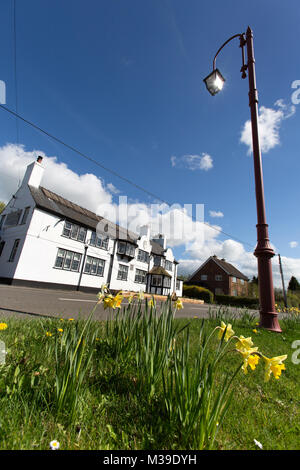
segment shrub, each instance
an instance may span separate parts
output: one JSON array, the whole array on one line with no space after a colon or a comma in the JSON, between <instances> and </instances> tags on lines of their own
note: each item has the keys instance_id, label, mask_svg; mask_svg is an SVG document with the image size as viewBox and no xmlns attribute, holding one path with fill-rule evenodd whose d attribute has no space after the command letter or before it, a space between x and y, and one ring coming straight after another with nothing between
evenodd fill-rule
<instances>
[{"instance_id":1,"label":"shrub","mask_svg":"<svg viewBox=\"0 0 300 470\"><path fill-rule=\"evenodd\" d=\"M214 301L214 297L213 293L206 288L194 285L185 285L184 283L183 288L183 297L187 297L192 298L203 300L207 303L213 303Z\"/></svg>"},{"instance_id":2,"label":"shrub","mask_svg":"<svg viewBox=\"0 0 300 470\"><path fill-rule=\"evenodd\" d=\"M259 300L255 298L243 297L232 296L224 295L215 295L215 300L217 304L234 306L237 307L245 307L249 308L258 309L259 307Z\"/></svg>"}]
</instances>

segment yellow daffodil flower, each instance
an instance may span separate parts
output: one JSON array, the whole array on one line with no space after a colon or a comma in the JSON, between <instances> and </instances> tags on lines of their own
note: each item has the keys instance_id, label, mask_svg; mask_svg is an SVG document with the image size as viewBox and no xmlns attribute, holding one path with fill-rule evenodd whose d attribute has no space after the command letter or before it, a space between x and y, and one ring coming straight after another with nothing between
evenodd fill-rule
<instances>
[{"instance_id":1,"label":"yellow daffodil flower","mask_svg":"<svg viewBox=\"0 0 300 470\"><path fill-rule=\"evenodd\" d=\"M183 304L181 300L179 299L178 298L175 302L175 308L178 310L183 309Z\"/></svg>"},{"instance_id":2,"label":"yellow daffodil flower","mask_svg":"<svg viewBox=\"0 0 300 470\"><path fill-rule=\"evenodd\" d=\"M63 332L63 329L61 328L56 329L59 331L57 332Z\"/></svg>"},{"instance_id":3,"label":"yellow daffodil flower","mask_svg":"<svg viewBox=\"0 0 300 470\"><path fill-rule=\"evenodd\" d=\"M69 318L68 321L74 321L74 318Z\"/></svg>"},{"instance_id":4,"label":"yellow daffodil flower","mask_svg":"<svg viewBox=\"0 0 300 470\"><path fill-rule=\"evenodd\" d=\"M255 329L251 330L256 334L258 334L258 331Z\"/></svg>"},{"instance_id":5,"label":"yellow daffodil flower","mask_svg":"<svg viewBox=\"0 0 300 470\"><path fill-rule=\"evenodd\" d=\"M114 297L110 294L106 297L105 297L103 301L104 303L104 307L105 309L109 307L113 309L122 307L121 306L121 302L122 304L123 297L120 292Z\"/></svg>"},{"instance_id":6,"label":"yellow daffodil flower","mask_svg":"<svg viewBox=\"0 0 300 470\"><path fill-rule=\"evenodd\" d=\"M236 348L239 349L244 349L248 350L252 348L253 344L252 339L251 337L245 338L245 337L241 335L238 339L238 341L236 344Z\"/></svg>"},{"instance_id":7,"label":"yellow daffodil flower","mask_svg":"<svg viewBox=\"0 0 300 470\"><path fill-rule=\"evenodd\" d=\"M8 325L7 324L3 322L4 323L0 323L0 330L4 330L8 328Z\"/></svg>"},{"instance_id":8,"label":"yellow daffodil flower","mask_svg":"<svg viewBox=\"0 0 300 470\"><path fill-rule=\"evenodd\" d=\"M231 323L226 326L226 325L222 320L221 324L222 325L216 328L220 329L219 336L218 336L221 341L224 331L226 330L225 336L224 339L226 342L228 341L230 337L234 335L234 331L233 331Z\"/></svg>"},{"instance_id":9,"label":"yellow daffodil flower","mask_svg":"<svg viewBox=\"0 0 300 470\"><path fill-rule=\"evenodd\" d=\"M52 335L52 333L50 332L46 332L46 336L49 337L53 336Z\"/></svg>"},{"instance_id":10,"label":"yellow daffodil flower","mask_svg":"<svg viewBox=\"0 0 300 470\"><path fill-rule=\"evenodd\" d=\"M252 370L254 370L259 361L259 356L255 354L252 354L258 351L258 347L255 347L253 348L245 349L247 348L237 349L237 350L242 356L244 360L244 362L242 368L242 369L246 375L248 372L248 367L249 365Z\"/></svg>"},{"instance_id":11,"label":"yellow daffodil flower","mask_svg":"<svg viewBox=\"0 0 300 470\"><path fill-rule=\"evenodd\" d=\"M264 356L262 356L264 360L266 365L265 370L265 382L269 381L271 374L272 372L275 378L275 379L279 379L280 375L281 375L281 371L286 369L284 363L283 365L283 361L287 358L287 355L281 355L283 356L279 356L271 358L270 359Z\"/></svg>"},{"instance_id":12,"label":"yellow daffodil flower","mask_svg":"<svg viewBox=\"0 0 300 470\"><path fill-rule=\"evenodd\" d=\"M134 297L135 296L131 295L128 297L128 303L131 304Z\"/></svg>"}]
</instances>

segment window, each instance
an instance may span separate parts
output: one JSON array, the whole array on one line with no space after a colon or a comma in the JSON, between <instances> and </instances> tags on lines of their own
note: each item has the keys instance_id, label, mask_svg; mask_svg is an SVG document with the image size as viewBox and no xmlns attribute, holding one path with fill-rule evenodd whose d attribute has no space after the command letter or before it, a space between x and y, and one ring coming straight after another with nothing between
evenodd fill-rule
<instances>
[{"instance_id":1,"label":"window","mask_svg":"<svg viewBox=\"0 0 300 470\"><path fill-rule=\"evenodd\" d=\"M169 271L172 271L173 267L173 263L167 260L165 262L165 269Z\"/></svg>"},{"instance_id":2,"label":"window","mask_svg":"<svg viewBox=\"0 0 300 470\"><path fill-rule=\"evenodd\" d=\"M79 253L73 252L68 250L62 249L59 248L58 251L54 267L60 269L78 272L82 255Z\"/></svg>"},{"instance_id":3,"label":"window","mask_svg":"<svg viewBox=\"0 0 300 470\"><path fill-rule=\"evenodd\" d=\"M204 281L206 281L208 277L206 274L202 274L201 276L201 280Z\"/></svg>"},{"instance_id":4,"label":"window","mask_svg":"<svg viewBox=\"0 0 300 470\"><path fill-rule=\"evenodd\" d=\"M148 253L145 251L140 249L139 248L138 253L137 259L142 262L147 263L149 263L149 257L150 259L149 253Z\"/></svg>"},{"instance_id":5,"label":"window","mask_svg":"<svg viewBox=\"0 0 300 470\"><path fill-rule=\"evenodd\" d=\"M220 288L216 288L215 291L215 295L223 295L223 290Z\"/></svg>"},{"instance_id":6,"label":"window","mask_svg":"<svg viewBox=\"0 0 300 470\"><path fill-rule=\"evenodd\" d=\"M20 242L20 239L16 239L14 242L14 244L8 261L11 262L13 262L15 258L16 253Z\"/></svg>"},{"instance_id":7,"label":"window","mask_svg":"<svg viewBox=\"0 0 300 470\"><path fill-rule=\"evenodd\" d=\"M176 280L176 290L180 290L181 286L181 281L180 280Z\"/></svg>"},{"instance_id":8,"label":"window","mask_svg":"<svg viewBox=\"0 0 300 470\"><path fill-rule=\"evenodd\" d=\"M105 260L100 259L89 256L87 256L84 269L84 273L98 276L103 277L104 273Z\"/></svg>"},{"instance_id":9,"label":"window","mask_svg":"<svg viewBox=\"0 0 300 470\"><path fill-rule=\"evenodd\" d=\"M30 208L31 207L26 207L23 214L21 222L21 224L25 224L26 223Z\"/></svg>"},{"instance_id":10,"label":"window","mask_svg":"<svg viewBox=\"0 0 300 470\"><path fill-rule=\"evenodd\" d=\"M222 275L218 275L220 274L216 275L215 276L215 280L218 281L222 281Z\"/></svg>"},{"instance_id":11,"label":"window","mask_svg":"<svg viewBox=\"0 0 300 470\"><path fill-rule=\"evenodd\" d=\"M126 255L133 258L135 255L135 246L132 244L127 242L121 241L119 241L118 244L118 253L124 255Z\"/></svg>"},{"instance_id":12,"label":"window","mask_svg":"<svg viewBox=\"0 0 300 470\"><path fill-rule=\"evenodd\" d=\"M7 214L5 222L5 226L10 227L8 226L13 226L18 225L19 221L21 216L22 210L17 210L17 211Z\"/></svg>"},{"instance_id":13,"label":"window","mask_svg":"<svg viewBox=\"0 0 300 470\"><path fill-rule=\"evenodd\" d=\"M92 232L91 234L91 238L89 242L90 245L93 246L107 250L108 250L108 247L109 239L107 236L100 234L99 235L95 232Z\"/></svg>"},{"instance_id":14,"label":"window","mask_svg":"<svg viewBox=\"0 0 300 470\"><path fill-rule=\"evenodd\" d=\"M241 286L242 285L246 284L245 283L244 279L240 279Z\"/></svg>"},{"instance_id":15,"label":"window","mask_svg":"<svg viewBox=\"0 0 300 470\"><path fill-rule=\"evenodd\" d=\"M237 296L237 291L235 288L232 293L233 296Z\"/></svg>"},{"instance_id":16,"label":"window","mask_svg":"<svg viewBox=\"0 0 300 470\"><path fill-rule=\"evenodd\" d=\"M78 225L65 221L65 223L62 235L69 238L80 241L81 242L85 242L87 230L86 228L78 226Z\"/></svg>"},{"instance_id":17,"label":"window","mask_svg":"<svg viewBox=\"0 0 300 470\"><path fill-rule=\"evenodd\" d=\"M162 276L160 275L152 275L151 284L153 286L162 286Z\"/></svg>"},{"instance_id":18,"label":"window","mask_svg":"<svg viewBox=\"0 0 300 470\"><path fill-rule=\"evenodd\" d=\"M125 265L119 264L119 268L117 278L119 280L125 280L126 282L128 275L128 271L129 267Z\"/></svg>"},{"instance_id":19,"label":"window","mask_svg":"<svg viewBox=\"0 0 300 470\"><path fill-rule=\"evenodd\" d=\"M163 283L164 287L170 288L171 286L171 278L167 277L166 278L165 276L164 281Z\"/></svg>"},{"instance_id":20,"label":"window","mask_svg":"<svg viewBox=\"0 0 300 470\"><path fill-rule=\"evenodd\" d=\"M236 277L232 277L232 282L234 283L238 282L237 281Z\"/></svg>"},{"instance_id":21,"label":"window","mask_svg":"<svg viewBox=\"0 0 300 470\"><path fill-rule=\"evenodd\" d=\"M165 267L165 262L164 258L163 258L160 256L154 255L154 265L156 266L160 266Z\"/></svg>"},{"instance_id":22,"label":"window","mask_svg":"<svg viewBox=\"0 0 300 470\"><path fill-rule=\"evenodd\" d=\"M1 241L0 246L0 255L1 257L4 248L5 242L6 241Z\"/></svg>"},{"instance_id":23,"label":"window","mask_svg":"<svg viewBox=\"0 0 300 470\"><path fill-rule=\"evenodd\" d=\"M140 283L146 284L146 279L147 271L142 270L138 269L136 269L135 278L135 282Z\"/></svg>"}]
</instances>

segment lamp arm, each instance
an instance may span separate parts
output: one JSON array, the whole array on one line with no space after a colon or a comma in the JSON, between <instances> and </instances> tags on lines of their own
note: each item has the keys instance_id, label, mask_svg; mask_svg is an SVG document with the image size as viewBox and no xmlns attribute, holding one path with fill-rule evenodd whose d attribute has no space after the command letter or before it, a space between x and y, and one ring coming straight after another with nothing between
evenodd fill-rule
<instances>
[{"instance_id":1,"label":"lamp arm","mask_svg":"<svg viewBox=\"0 0 300 470\"><path fill-rule=\"evenodd\" d=\"M229 42L235 38L239 37L242 45L243 43L244 46L244 35L246 33L240 33L242 34L237 34L229 38L218 50L213 60L213 70L217 69L216 68L216 59L219 53Z\"/></svg>"}]
</instances>

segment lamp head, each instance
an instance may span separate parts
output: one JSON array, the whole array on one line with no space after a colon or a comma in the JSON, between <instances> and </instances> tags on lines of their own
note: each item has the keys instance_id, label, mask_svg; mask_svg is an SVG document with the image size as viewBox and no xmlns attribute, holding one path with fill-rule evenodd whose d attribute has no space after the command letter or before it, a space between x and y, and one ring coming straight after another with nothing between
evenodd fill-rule
<instances>
[{"instance_id":1,"label":"lamp head","mask_svg":"<svg viewBox=\"0 0 300 470\"><path fill-rule=\"evenodd\" d=\"M210 93L213 96L223 89L225 80L224 78L218 69L214 69L212 73L207 76L203 81L205 82L207 89Z\"/></svg>"}]
</instances>

